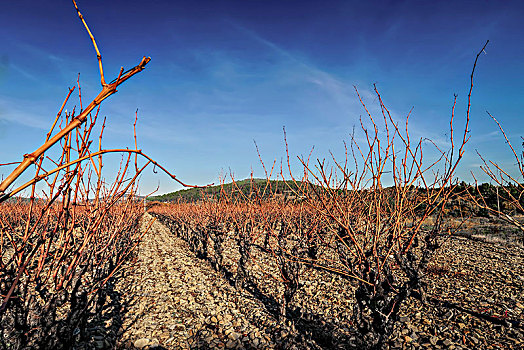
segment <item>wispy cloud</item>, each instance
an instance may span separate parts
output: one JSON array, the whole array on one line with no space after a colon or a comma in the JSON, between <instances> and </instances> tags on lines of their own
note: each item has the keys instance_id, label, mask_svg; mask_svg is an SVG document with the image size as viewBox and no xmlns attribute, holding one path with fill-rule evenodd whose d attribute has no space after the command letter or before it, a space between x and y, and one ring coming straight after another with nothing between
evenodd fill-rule
<instances>
[{"instance_id":1,"label":"wispy cloud","mask_svg":"<svg viewBox=\"0 0 524 350\"><path fill-rule=\"evenodd\" d=\"M5 49L9 52L9 60L3 64L5 71L11 70L12 71L9 77L14 82L18 82L20 77L26 78L37 87L62 85L66 80L66 85L76 81L76 74L80 69L76 68L84 62L77 59L69 59L66 57L61 57L44 47L39 46L21 41L15 41L8 39L4 44Z\"/></svg>"},{"instance_id":2,"label":"wispy cloud","mask_svg":"<svg viewBox=\"0 0 524 350\"><path fill-rule=\"evenodd\" d=\"M22 111L10 111L10 113L5 113L0 114L0 120L6 121L6 122L18 124L29 127L47 131L49 130L50 124L45 122L41 119L32 114Z\"/></svg>"},{"instance_id":3,"label":"wispy cloud","mask_svg":"<svg viewBox=\"0 0 524 350\"><path fill-rule=\"evenodd\" d=\"M372 128L372 124L359 100L355 90L354 83L334 73L323 70L298 54L293 53L266 39L253 31L233 22L227 22L245 35L269 49L280 57L281 61L287 61L287 66L291 69L286 73L303 82L312 83L325 93L324 98L328 98L330 103L336 106L321 116L323 120L329 119L337 121L334 126L346 125L351 128L351 122L359 126L360 122L358 118L362 116L362 122L365 128ZM375 92L364 87L357 87L360 95L368 110L377 122L380 132L385 132L381 126L382 112ZM413 138L429 138L438 145L443 146L448 145L449 141L443 133L429 132L413 118L410 124L410 132ZM399 123L400 129L404 130L405 117L408 111L401 113L397 111L393 107L387 106L395 123ZM353 119L348 122L347 115ZM315 103L321 102L317 100Z\"/></svg>"},{"instance_id":4,"label":"wispy cloud","mask_svg":"<svg viewBox=\"0 0 524 350\"><path fill-rule=\"evenodd\" d=\"M293 53L262 37L252 30L246 28L234 22L227 22L231 25L245 35L269 49L279 56L281 60L288 61L287 66L293 70L287 74L292 74L293 78L316 85L322 90L346 113L358 110L359 105L353 85L345 81L336 75L319 68L298 54ZM362 93L369 93L362 88Z\"/></svg>"},{"instance_id":5,"label":"wispy cloud","mask_svg":"<svg viewBox=\"0 0 524 350\"><path fill-rule=\"evenodd\" d=\"M26 78L30 80L38 82L39 80L36 76L23 69L17 65L13 64L10 64L10 68L14 69L17 72Z\"/></svg>"},{"instance_id":6,"label":"wispy cloud","mask_svg":"<svg viewBox=\"0 0 524 350\"><path fill-rule=\"evenodd\" d=\"M21 106L25 105L21 101L17 102L12 100L8 100L0 97L0 120L1 120L7 123L12 123L21 125L37 129L44 130L48 131L50 126L49 120L47 120L40 114L34 112L29 109L25 109L22 107L16 107Z\"/></svg>"},{"instance_id":7,"label":"wispy cloud","mask_svg":"<svg viewBox=\"0 0 524 350\"><path fill-rule=\"evenodd\" d=\"M58 65L62 64L66 60L48 51L41 48L41 47L24 42L17 41L14 45L27 54L36 57L46 60L48 62Z\"/></svg>"}]
</instances>

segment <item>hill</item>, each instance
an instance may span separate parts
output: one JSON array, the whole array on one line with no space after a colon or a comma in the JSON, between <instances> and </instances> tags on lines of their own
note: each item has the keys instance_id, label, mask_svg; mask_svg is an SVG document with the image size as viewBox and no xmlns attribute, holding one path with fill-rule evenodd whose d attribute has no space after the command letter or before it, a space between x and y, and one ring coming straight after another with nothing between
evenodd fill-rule
<instances>
[{"instance_id":1,"label":"hill","mask_svg":"<svg viewBox=\"0 0 524 350\"><path fill-rule=\"evenodd\" d=\"M229 197L233 196L237 199L244 199L257 194L262 198L267 198L271 194L275 194L284 198L289 197L294 197L299 187L306 184L302 182L295 183L292 181L270 180L269 182L265 179L244 179L246 180L237 181L220 185L212 186L201 188L195 188L185 189L157 196L148 197L147 199L151 201L174 202L178 201L187 202L198 202L204 197L210 197L219 198L225 195Z\"/></svg>"}]
</instances>

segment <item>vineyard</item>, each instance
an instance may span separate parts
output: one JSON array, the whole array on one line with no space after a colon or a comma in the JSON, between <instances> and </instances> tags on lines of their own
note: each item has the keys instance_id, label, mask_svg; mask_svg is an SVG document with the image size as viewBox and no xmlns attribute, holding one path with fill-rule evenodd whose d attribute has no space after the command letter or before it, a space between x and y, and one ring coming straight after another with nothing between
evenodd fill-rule
<instances>
[{"instance_id":1,"label":"vineyard","mask_svg":"<svg viewBox=\"0 0 524 350\"><path fill-rule=\"evenodd\" d=\"M289 152L286 130L284 136L286 159L268 167L257 153L266 178L222 181L219 186L188 186L138 147L135 115L133 148L103 148L106 119L99 118L100 104L116 92L120 85L144 70L151 58L145 56L132 69L121 68L116 78L107 84L99 48L75 0L74 8L96 51L102 89L88 105L83 104L80 82L68 92L42 145L19 161L1 164L2 170L14 165L0 184L0 349L179 349L183 348L296 349L514 349L524 347L524 239L524 186L519 182L524 174L522 154L513 147L499 122L490 115L504 136L517 167L509 170L480 155L483 175L490 179L491 184L463 183L456 177L470 139L470 109L476 65L488 42L477 54L471 72L466 114L462 119L455 115L456 95L452 103L446 146L410 134L409 113L404 119L393 116L374 85L374 109L355 86L355 93L364 113L338 159L332 152L327 158L296 157ZM194 187L174 195L157 196L146 202L139 194L139 178L146 168L159 169L185 187ZM121 157L117 172L107 175L103 164L116 154ZM73 108L66 109L76 88L79 98ZM293 159L300 163L300 172L292 171Z\"/></svg>"},{"instance_id":2,"label":"vineyard","mask_svg":"<svg viewBox=\"0 0 524 350\"><path fill-rule=\"evenodd\" d=\"M204 318L191 336L185 335L192 348L211 348L226 344L232 347L256 348L261 344L251 336L263 328L269 340L261 347L292 348L367 348L369 340L361 336L368 333L356 322L364 322L357 301L362 282L348 270L348 259L337 240L335 228L324 224L321 217L307 212L302 205L277 203L227 205L211 202L196 204L156 204L148 211L164 224L168 232L179 237L192 252L193 259L206 263L232 291L227 293L246 300L255 299L259 304L244 306L243 324L233 328L226 320L232 309L219 310L217 315ZM419 273L423 282L419 289L413 290L394 316L395 309L389 309L390 314L378 316L396 318L389 337L385 342L389 348L423 347L428 348L509 348L519 346L523 319L521 288L523 284L522 272L514 268L523 262L522 246L506 242L502 237L491 234L481 236L476 234L472 225L453 235L440 235L437 241L440 247L431 260ZM390 278L392 294L396 294L409 279L392 257L389 262L395 279ZM245 336L234 342L228 336L231 329ZM386 299L384 291L369 302L378 304ZM429 231L431 224L429 219L424 229ZM413 254L420 258L420 250ZM365 316L374 317L371 312Z\"/></svg>"}]
</instances>

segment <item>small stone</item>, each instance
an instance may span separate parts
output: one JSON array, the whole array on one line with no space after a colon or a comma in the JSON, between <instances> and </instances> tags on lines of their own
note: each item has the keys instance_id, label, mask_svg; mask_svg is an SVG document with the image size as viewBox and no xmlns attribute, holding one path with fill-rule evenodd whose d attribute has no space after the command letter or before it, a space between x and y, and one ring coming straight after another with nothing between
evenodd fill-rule
<instances>
[{"instance_id":1,"label":"small stone","mask_svg":"<svg viewBox=\"0 0 524 350\"><path fill-rule=\"evenodd\" d=\"M214 337L212 336L208 336L210 337L207 337L203 340L208 344L210 344L214 339Z\"/></svg>"},{"instance_id":2,"label":"small stone","mask_svg":"<svg viewBox=\"0 0 524 350\"><path fill-rule=\"evenodd\" d=\"M429 340L432 345L436 345L438 341L438 338L434 336L431 336Z\"/></svg>"},{"instance_id":3,"label":"small stone","mask_svg":"<svg viewBox=\"0 0 524 350\"><path fill-rule=\"evenodd\" d=\"M236 342L230 339L226 344L226 348L230 349L235 347L236 343Z\"/></svg>"},{"instance_id":4,"label":"small stone","mask_svg":"<svg viewBox=\"0 0 524 350\"><path fill-rule=\"evenodd\" d=\"M228 334L228 338L234 341L238 340L240 337L242 335L236 332L232 332Z\"/></svg>"},{"instance_id":5,"label":"small stone","mask_svg":"<svg viewBox=\"0 0 524 350\"><path fill-rule=\"evenodd\" d=\"M448 346L449 346L453 343L448 339L446 339L443 341L443 345Z\"/></svg>"},{"instance_id":6,"label":"small stone","mask_svg":"<svg viewBox=\"0 0 524 350\"><path fill-rule=\"evenodd\" d=\"M407 327L410 329L414 332L418 332L419 331L418 327L417 327L414 325L410 323L409 324L408 322Z\"/></svg>"},{"instance_id":7,"label":"small stone","mask_svg":"<svg viewBox=\"0 0 524 350\"><path fill-rule=\"evenodd\" d=\"M406 343L407 341L408 343L413 341L413 339L409 336L405 336L404 338Z\"/></svg>"},{"instance_id":8,"label":"small stone","mask_svg":"<svg viewBox=\"0 0 524 350\"><path fill-rule=\"evenodd\" d=\"M135 348L141 349L150 344L150 340L147 338L143 338L136 340L133 344Z\"/></svg>"}]
</instances>

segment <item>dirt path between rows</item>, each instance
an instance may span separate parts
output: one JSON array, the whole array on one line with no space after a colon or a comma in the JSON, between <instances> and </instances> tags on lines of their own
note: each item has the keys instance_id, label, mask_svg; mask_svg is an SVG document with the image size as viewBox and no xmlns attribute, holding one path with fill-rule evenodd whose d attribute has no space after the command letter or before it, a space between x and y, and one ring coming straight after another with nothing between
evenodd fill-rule
<instances>
[{"instance_id":1,"label":"dirt path between rows","mask_svg":"<svg viewBox=\"0 0 524 350\"><path fill-rule=\"evenodd\" d=\"M116 290L121 296L120 302L124 305L121 334L117 348L158 348L175 349L198 348L272 348L271 333L276 330L271 326L275 321L260 302L248 294L242 293L233 288L225 278L212 269L208 263L197 258L188 248L185 242L170 232L164 225L155 221L141 243L137 253L138 257L133 269L128 269L116 284ZM144 227L154 218L146 213L142 223Z\"/></svg>"}]
</instances>

